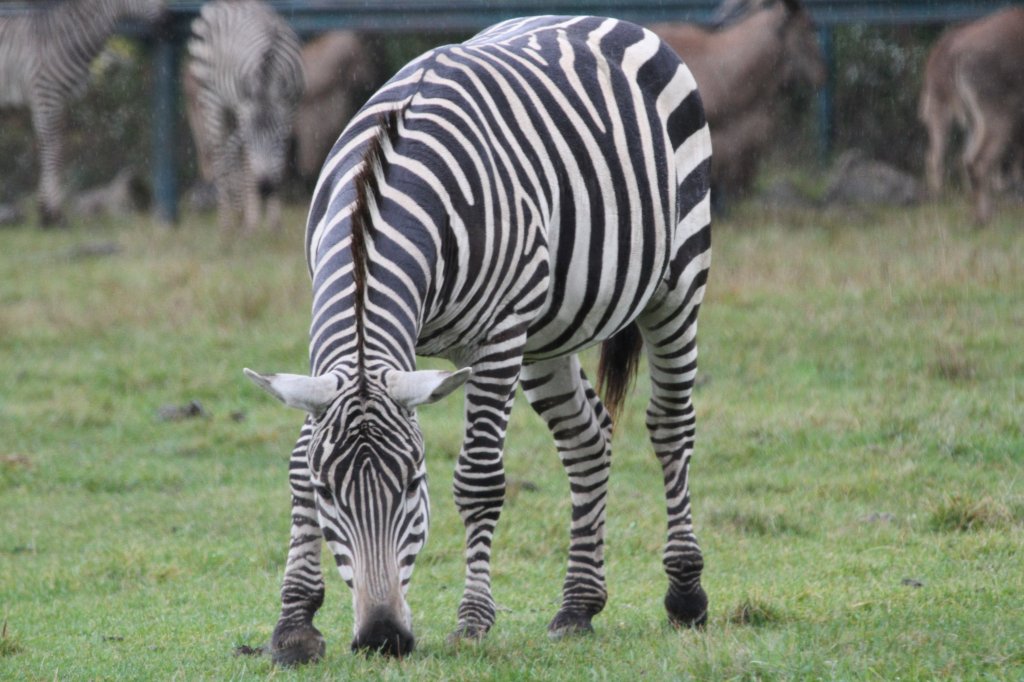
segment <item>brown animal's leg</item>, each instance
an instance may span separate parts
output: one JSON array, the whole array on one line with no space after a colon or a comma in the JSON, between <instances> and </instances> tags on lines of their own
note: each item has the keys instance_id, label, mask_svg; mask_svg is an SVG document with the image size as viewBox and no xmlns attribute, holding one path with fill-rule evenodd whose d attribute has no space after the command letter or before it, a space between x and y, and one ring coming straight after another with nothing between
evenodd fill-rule
<instances>
[{"instance_id":1,"label":"brown animal's leg","mask_svg":"<svg viewBox=\"0 0 1024 682\"><path fill-rule=\"evenodd\" d=\"M926 159L926 177L929 194L934 198L938 198L943 188L944 182L944 162L947 149L949 131L951 122L948 117L934 115L925 122L929 141Z\"/></svg>"},{"instance_id":2,"label":"brown animal's leg","mask_svg":"<svg viewBox=\"0 0 1024 682\"><path fill-rule=\"evenodd\" d=\"M40 180L38 194L39 218L42 228L63 224L64 218L62 211L63 193L60 181L60 174L63 148L64 114L62 104L37 97L31 104L32 121L40 156Z\"/></svg>"},{"instance_id":3,"label":"brown animal's leg","mask_svg":"<svg viewBox=\"0 0 1024 682\"><path fill-rule=\"evenodd\" d=\"M976 221L982 225L987 224L992 217L992 194L994 175L999 169L999 163L1012 137L1011 118L989 111L981 110L979 119L976 119L977 130L972 131L972 139L965 157L965 165L971 185Z\"/></svg>"},{"instance_id":4,"label":"brown animal's leg","mask_svg":"<svg viewBox=\"0 0 1024 682\"><path fill-rule=\"evenodd\" d=\"M314 615L323 603L324 585L321 564L322 535L318 522L314 493L311 485L306 453L313 428L308 421L303 427L292 453L289 464L289 479L292 492L290 546L281 591L281 614L272 636L270 650L274 662L280 665L292 665L316 661L325 654L324 636L312 625Z\"/></svg>"},{"instance_id":5,"label":"brown animal's leg","mask_svg":"<svg viewBox=\"0 0 1024 682\"><path fill-rule=\"evenodd\" d=\"M581 368L577 357L573 355L523 367L521 386L532 407L545 420L555 439L560 458L569 478L572 503L572 517L568 567L563 586L562 606L547 628L551 637L592 631L591 619L604 608L607 598L604 562L605 517L607 486L611 455L611 420Z\"/></svg>"}]
</instances>

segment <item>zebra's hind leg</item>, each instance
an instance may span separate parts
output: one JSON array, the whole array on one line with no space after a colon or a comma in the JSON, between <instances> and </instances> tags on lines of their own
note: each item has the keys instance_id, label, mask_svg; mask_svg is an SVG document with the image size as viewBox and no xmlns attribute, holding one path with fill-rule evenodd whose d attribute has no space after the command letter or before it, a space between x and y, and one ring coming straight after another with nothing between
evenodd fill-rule
<instances>
[{"instance_id":1,"label":"zebra's hind leg","mask_svg":"<svg viewBox=\"0 0 1024 682\"><path fill-rule=\"evenodd\" d=\"M706 623L708 600L700 582L703 565L702 554L693 530L688 474L695 438L695 412L691 399L697 368L697 315L703 295L710 249L696 259L705 258L701 272L682 289L671 292L637 321L645 342L651 379L652 393L647 412L647 425L655 453L662 467L668 515L668 532L662 561L670 583L664 602L670 622L678 626L701 627Z\"/></svg>"},{"instance_id":2,"label":"zebra's hind leg","mask_svg":"<svg viewBox=\"0 0 1024 682\"><path fill-rule=\"evenodd\" d=\"M270 652L274 662L280 665L293 665L316 661L325 654L325 642L323 636L312 624L313 617L322 604L324 597L324 584L321 565L322 534L318 523L314 494L311 483L306 453L312 431L311 425L308 421L303 427L292 453L289 464L289 479L292 492L290 546L281 592L282 610L271 639Z\"/></svg>"},{"instance_id":3,"label":"zebra's hind leg","mask_svg":"<svg viewBox=\"0 0 1024 682\"><path fill-rule=\"evenodd\" d=\"M607 600L603 550L607 486L611 457L611 421L586 377L575 355L524 366L521 385L532 407L546 422L554 437L561 461L569 477L572 505L572 516L568 566L563 588L562 605L548 627L549 635L554 638L592 631L591 619L602 610Z\"/></svg>"}]
</instances>

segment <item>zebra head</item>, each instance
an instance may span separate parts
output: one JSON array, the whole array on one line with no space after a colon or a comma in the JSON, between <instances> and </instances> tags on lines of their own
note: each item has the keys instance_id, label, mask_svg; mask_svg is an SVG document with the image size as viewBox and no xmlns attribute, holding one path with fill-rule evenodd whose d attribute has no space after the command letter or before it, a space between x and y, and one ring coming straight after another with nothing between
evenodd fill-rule
<instances>
[{"instance_id":1,"label":"zebra head","mask_svg":"<svg viewBox=\"0 0 1024 682\"><path fill-rule=\"evenodd\" d=\"M417 555L424 545L428 534L429 508L423 440L414 409L419 405L440 400L465 382L471 371L467 368L452 372L386 370L351 380L340 379L335 373L314 377L286 374L261 375L246 368L245 375L281 402L309 413L314 428L306 453L321 531L334 555L341 576L352 590L354 619L353 649L367 649L400 656L413 650L412 616L405 597Z\"/></svg>"},{"instance_id":2,"label":"zebra head","mask_svg":"<svg viewBox=\"0 0 1024 682\"><path fill-rule=\"evenodd\" d=\"M296 43L293 53L285 49L293 46L276 28L268 27L266 32L280 41L279 49L267 49L255 60L241 78L237 117L238 127L250 174L261 197L265 198L278 187L282 179L286 162L288 142L291 135L295 111L304 87L304 80Z\"/></svg>"},{"instance_id":3,"label":"zebra head","mask_svg":"<svg viewBox=\"0 0 1024 682\"><path fill-rule=\"evenodd\" d=\"M240 104L237 114L238 130L246 155L245 160L256 189L262 198L269 196L281 183L285 165L288 140L291 130L291 121L292 111L281 103L268 100L251 99Z\"/></svg>"}]
</instances>

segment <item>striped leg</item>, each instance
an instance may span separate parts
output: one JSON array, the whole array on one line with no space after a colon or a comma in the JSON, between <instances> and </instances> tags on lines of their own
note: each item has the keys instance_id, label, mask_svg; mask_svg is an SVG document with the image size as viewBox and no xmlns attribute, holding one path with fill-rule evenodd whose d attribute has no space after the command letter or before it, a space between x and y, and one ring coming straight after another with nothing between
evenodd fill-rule
<instances>
[{"instance_id":1,"label":"striped leg","mask_svg":"<svg viewBox=\"0 0 1024 682\"><path fill-rule=\"evenodd\" d=\"M236 225L238 204L238 199L241 195L241 184L243 156L241 142L233 116L227 109L215 109L209 118L210 134L214 149L213 160L218 209L218 222L222 233L226 233Z\"/></svg>"},{"instance_id":2,"label":"striped leg","mask_svg":"<svg viewBox=\"0 0 1024 682\"><path fill-rule=\"evenodd\" d=\"M64 220L62 212L63 194L60 179L62 161L64 124L62 103L52 101L41 95L33 101L31 109L32 121L40 156L40 178L38 202L40 224L45 227L61 224Z\"/></svg>"},{"instance_id":3,"label":"striped leg","mask_svg":"<svg viewBox=\"0 0 1024 682\"><path fill-rule=\"evenodd\" d=\"M454 477L454 499L466 528L466 576L464 592L458 611L458 624L449 641L483 638L495 621L495 604L491 592L490 562L492 537L504 500L506 483L502 455L506 430L521 367L522 338L485 353L473 363L473 376L465 386L465 418L466 430Z\"/></svg>"},{"instance_id":4,"label":"striped leg","mask_svg":"<svg viewBox=\"0 0 1024 682\"><path fill-rule=\"evenodd\" d=\"M697 367L697 315L703 295L706 271L703 276L698 276L685 291L672 291L638 321L646 346L652 386L652 394L647 413L647 425L657 458L662 466L668 513L668 534L662 562L670 582L664 603L672 624L700 627L707 621L707 596L699 583L704 561L693 530L688 476L695 435L695 414L691 398ZM710 250L704 258L699 257L690 263L697 269L710 260Z\"/></svg>"},{"instance_id":5,"label":"striped leg","mask_svg":"<svg viewBox=\"0 0 1024 682\"><path fill-rule=\"evenodd\" d=\"M239 196L241 200L242 214L242 228L244 233L253 234L258 229L260 221L261 200L258 192L256 179L253 173L248 151L243 151L241 155L243 159L239 174Z\"/></svg>"},{"instance_id":6,"label":"striped leg","mask_svg":"<svg viewBox=\"0 0 1024 682\"><path fill-rule=\"evenodd\" d=\"M562 605L549 626L549 635L553 637L592 631L591 618L603 609L607 599L603 551L607 486L611 456L611 421L581 368L577 356L573 355L524 366L521 385L534 410L544 419L554 436L560 458L569 478L573 510L572 517L568 567L563 587Z\"/></svg>"},{"instance_id":7,"label":"striped leg","mask_svg":"<svg viewBox=\"0 0 1024 682\"><path fill-rule=\"evenodd\" d=\"M306 453L312 431L312 425L308 420L303 427L292 453L289 464L289 477L292 494L292 510L289 553L281 590L282 611L271 640L271 653L275 663L289 665L316 661L325 653L325 643L321 634L312 624L313 617L322 604L324 597L324 584L321 566L322 533L319 524Z\"/></svg>"}]
</instances>

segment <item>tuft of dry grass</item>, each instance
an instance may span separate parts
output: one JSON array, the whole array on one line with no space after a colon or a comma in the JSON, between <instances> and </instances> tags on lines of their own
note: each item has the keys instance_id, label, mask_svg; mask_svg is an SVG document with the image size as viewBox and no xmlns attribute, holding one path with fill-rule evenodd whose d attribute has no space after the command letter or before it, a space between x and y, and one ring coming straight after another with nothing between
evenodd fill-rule
<instances>
[{"instance_id":1,"label":"tuft of dry grass","mask_svg":"<svg viewBox=\"0 0 1024 682\"><path fill-rule=\"evenodd\" d=\"M728 622L737 625L755 627L763 627L781 623L785 621L785 617L779 609L767 601L760 598L747 596L739 604L730 611L727 617Z\"/></svg>"},{"instance_id":2,"label":"tuft of dry grass","mask_svg":"<svg viewBox=\"0 0 1024 682\"><path fill-rule=\"evenodd\" d=\"M952 346L948 345L938 349L935 357L929 367L929 376L957 384L967 383L977 378L977 371L974 363L966 354L962 346Z\"/></svg>"},{"instance_id":3,"label":"tuft of dry grass","mask_svg":"<svg viewBox=\"0 0 1024 682\"><path fill-rule=\"evenodd\" d=\"M0 658L11 656L20 653L24 649L18 639L10 634L8 630L8 620L5 618L0 629Z\"/></svg>"},{"instance_id":4,"label":"tuft of dry grass","mask_svg":"<svg viewBox=\"0 0 1024 682\"><path fill-rule=\"evenodd\" d=\"M948 532L963 532L1002 527L1013 521L1013 516L1008 508L999 502L989 497L975 499L967 495L953 494L938 503L929 515L930 526L933 530Z\"/></svg>"}]
</instances>

